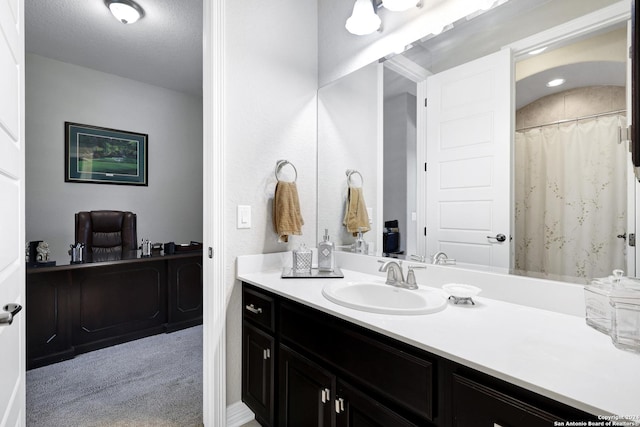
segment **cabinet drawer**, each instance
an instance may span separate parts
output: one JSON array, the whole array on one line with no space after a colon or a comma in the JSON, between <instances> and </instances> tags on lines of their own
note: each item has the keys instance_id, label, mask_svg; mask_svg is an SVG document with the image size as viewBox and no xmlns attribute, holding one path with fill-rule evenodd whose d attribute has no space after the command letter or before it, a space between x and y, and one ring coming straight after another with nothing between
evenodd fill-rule
<instances>
[{"instance_id":1,"label":"cabinet drawer","mask_svg":"<svg viewBox=\"0 0 640 427\"><path fill-rule=\"evenodd\" d=\"M243 315L244 319L248 320L273 332L275 327L275 318L274 299L270 296L255 289L245 286L243 288L243 300L242 304L243 308Z\"/></svg>"},{"instance_id":2,"label":"cabinet drawer","mask_svg":"<svg viewBox=\"0 0 640 427\"><path fill-rule=\"evenodd\" d=\"M560 421L561 417L554 415L528 403L487 386L453 373L453 425L457 427L481 427L485 426L490 427L498 426L507 427L528 427L553 426L555 421Z\"/></svg>"},{"instance_id":3,"label":"cabinet drawer","mask_svg":"<svg viewBox=\"0 0 640 427\"><path fill-rule=\"evenodd\" d=\"M356 326L306 307L282 302L280 309L280 317L279 326L282 339L302 349L329 364L341 377L362 387L385 403L410 411L423 419L433 420L435 396L434 364L397 348L381 336L371 337Z\"/></svg>"}]
</instances>

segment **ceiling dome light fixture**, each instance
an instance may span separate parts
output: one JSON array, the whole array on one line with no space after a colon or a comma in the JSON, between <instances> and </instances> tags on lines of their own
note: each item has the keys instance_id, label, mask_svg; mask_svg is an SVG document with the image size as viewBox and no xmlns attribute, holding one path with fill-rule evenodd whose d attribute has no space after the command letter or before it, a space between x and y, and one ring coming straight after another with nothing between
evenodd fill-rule
<instances>
[{"instance_id":1,"label":"ceiling dome light fixture","mask_svg":"<svg viewBox=\"0 0 640 427\"><path fill-rule=\"evenodd\" d=\"M558 78L552 80L547 83L546 84L547 87L554 87L559 86L565 83L565 79L563 78Z\"/></svg>"},{"instance_id":2,"label":"ceiling dome light fixture","mask_svg":"<svg viewBox=\"0 0 640 427\"><path fill-rule=\"evenodd\" d=\"M397 11L395 12L405 11L418 5L418 0L382 0L382 6L391 11Z\"/></svg>"},{"instance_id":3,"label":"ceiling dome light fixture","mask_svg":"<svg viewBox=\"0 0 640 427\"><path fill-rule=\"evenodd\" d=\"M105 0L106 5L117 20L125 24L132 24L136 22L144 16L144 11L138 4L131 0Z\"/></svg>"},{"instance_id":4,"label":"ceiling dome light fixture","mask_svg":"<svg viewBox=\"0 0 640 427\"><path fill-rule=\"evenodd\" d=\"M375 12L372 1L370 0L356 0L351 17L347 19L345 26L349 32L355 35L365 35L370 34L378 30L381 25L381 21Z\"/></svg>"}]
</instances>

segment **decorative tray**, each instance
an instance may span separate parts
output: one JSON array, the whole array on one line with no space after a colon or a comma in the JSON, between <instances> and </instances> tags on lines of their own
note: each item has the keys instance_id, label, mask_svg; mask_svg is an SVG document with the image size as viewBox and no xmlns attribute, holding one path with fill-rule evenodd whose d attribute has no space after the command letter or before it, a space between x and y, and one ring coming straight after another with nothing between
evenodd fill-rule
<instances>
[{"instance_id":1,"label":"decorative tray","mask_svg":"<svg viewBox=\"0 0 640 427\"><path fill-rule=\"evenodd\" d=\"M296 272L290 267L284 267L281 278L344 278L344 275L340 269L336 267L333 271L321 271L316 268L312 268L310 272Z\"/></svg>"}]
</instances>

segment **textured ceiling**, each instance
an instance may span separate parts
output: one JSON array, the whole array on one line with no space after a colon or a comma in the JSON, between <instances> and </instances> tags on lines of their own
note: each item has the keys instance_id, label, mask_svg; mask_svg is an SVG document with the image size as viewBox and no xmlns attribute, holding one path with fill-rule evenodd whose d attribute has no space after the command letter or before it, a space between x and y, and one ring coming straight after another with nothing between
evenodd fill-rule
<instances>
[{"instance_id":1,"label":"textured ceiling","mask_svg":"<svg viewBox=\"0 0 640 427\"><path fill-rule=\"evenodd\" d=\"M135 24L127 25L121 23L114 18L102 0L25 0L26 37L26 52L43 56L193 95L202 96L202 0L135 0L145 11L145 16Z\"/></svg>"}]
</instances>

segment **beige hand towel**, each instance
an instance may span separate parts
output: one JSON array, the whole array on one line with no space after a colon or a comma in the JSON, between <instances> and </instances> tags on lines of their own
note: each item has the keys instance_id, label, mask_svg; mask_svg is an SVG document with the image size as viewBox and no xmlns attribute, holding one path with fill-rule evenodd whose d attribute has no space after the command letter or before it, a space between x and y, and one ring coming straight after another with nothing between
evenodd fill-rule
<instances>
[{"instance_id":1,"label":"beige hand towel","mask_svg":"<svg viewBox=\"0 0 640 427\"><path fill-rule=\"evenodd\" d=\"M348 191L347 202L343 223L346 227L347 231L356 236L360 229L363 233L370 230L369 219L367 212L366 205L364 200L362 188L356 187L349 187Z\"/></svg>"},{"instance_id":2,"label":"beige hand towel","mask_svg":"<svg viewBox=\"0 0 640 427\"><path fill-rule=\"evenodd\" d=\"M278 236L278 242L288 242L288 235L302 235L301 228L304 223L300 210L297 188L295 182L288 182L278 181L275 191L273 203L273 220L274 230Z\"/></svg>"}]
</instances>

